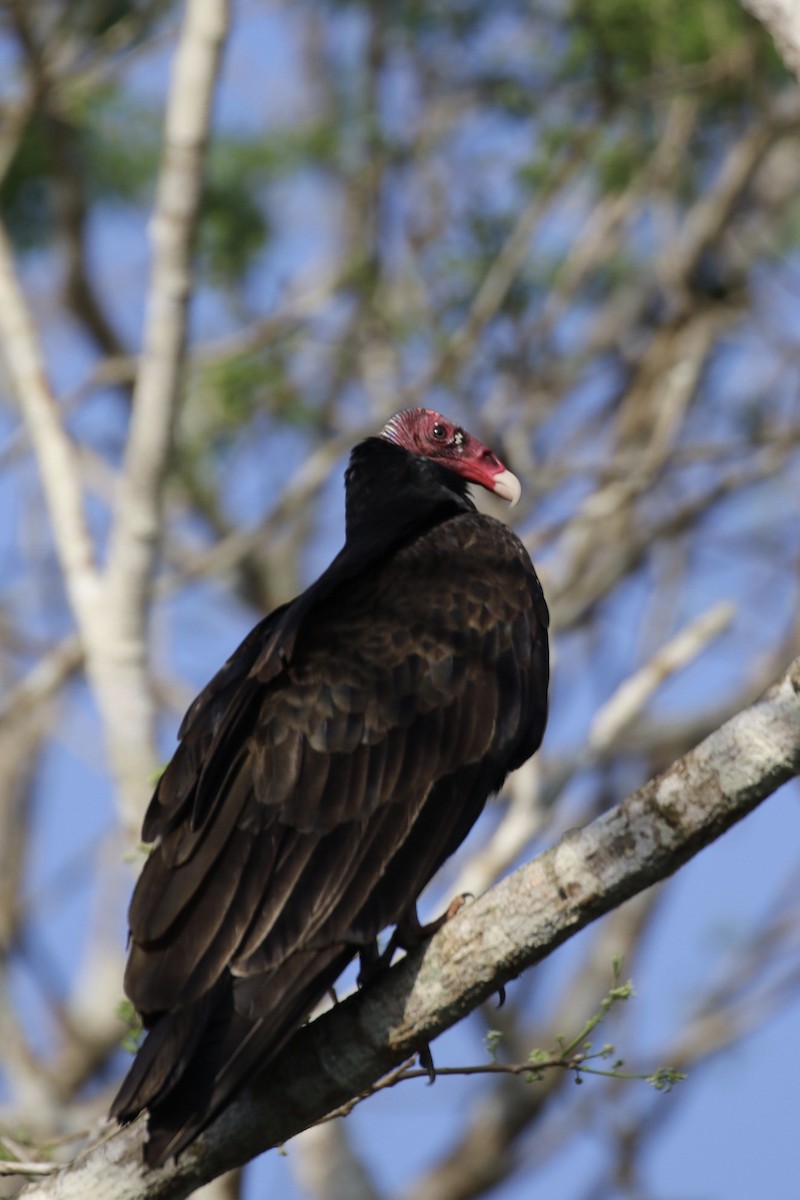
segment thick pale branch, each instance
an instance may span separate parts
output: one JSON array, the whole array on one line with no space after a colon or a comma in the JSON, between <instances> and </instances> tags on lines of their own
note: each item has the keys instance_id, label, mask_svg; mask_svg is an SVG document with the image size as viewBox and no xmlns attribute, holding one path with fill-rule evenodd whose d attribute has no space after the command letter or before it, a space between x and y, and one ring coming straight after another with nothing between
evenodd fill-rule
<instances>
[{"instance_id":1,"label":"thick pale branch","mask_svg":"<svg viewBox=\"0 0 800 1200\"><path fill-rule=\"evenodd\" d=\"M743 6L765 25L774 39L775 44L787 67L800 79L800 8L795 0L743 0Z\"/></svg>"},{"instance_id":2,"label":"thick pale branch","mask_svg":"<svg viewBox=\"0 0 800 1200\"><path fill-rule=\"evenodd\" d=\"M165 144L153 230L155 249L141 364L134 393L132 416L106 570L102 575L95 563L95 548L84 517L80 474L49 383L37 332L16 275L11 244L0 227L0 340L37 457L68 592L86 655L87 671L98 701L124 825L132 837L137 836L150 777L157 764L146 658L146 608L161 522L161 491L169 453L185 345L192 255L198 216L212 100L228 21L228 0L189 0L179 42L167 110Z\"/></svg>"},{"instance_id":3,"label":"thick pale branch","mask_svg":"<svg viewBox=\"0 0 800 1200\"><path fill-rule=\"evenodd\" d=\"M596 753L607 749L619 734L644 708L664 681L685 667L707 648L709 642L728 628L735 614L735 608L730 602L720 601L691 622L664 646L643 666L621 684L593 719L588 738L588 748Z\"/></svg>"},{"instance_id":4,"label":"thick pale branch","mask_svg":"<svg viewBox=\"0 0 800 1200\"><path fill-rule=\"evenodd\" d=\"M687 216L679 241L668 248L662 256L659 268L663 283L679 289L686 287L694 267L730 221L741 198L748 188L767 153L780 137L797 129L800 118L800 99L794 89L789 89L778 98L768 121L756 124L731 146L723 162L713 187L696 203Z\"/></svg>"},{"instance_id":5,"label":"thick pale branch","mask_svg":"<svg viewBox=\"0 0 800 1200\"><path fill-rule=\"evenodd\" d=\"M71 601L79 621L87 614L96 597L98 583L91 540L84 517L82 495L73 447L65 430L48 380L39 338L17 276L12 248L6 230L0 226L0 337L3 353L36 454L51 516L56 546Z\"/></svg>"},{"instance_id":6,"label":"thick pale branch","mask_svg":"<svg viewBox=\"0 0 800 1200\"><path fill-rule=\"evenodd\" d=\"M107 608L111 617L110 642L102 664L110 668L106 684L112 689L119 678L120 727L133 731L120 773L133 773L144 782L155 765L145 647L147 600L161 529L161 493L171 445L185 351L192 272L192 257L199 212L212 103L228 21L228 0L189 0L176 58L167 108L164 151L152 228L154 252L151 283L147 303L142 356L133 395L131 422L111 538L105 583ZM130 787L123 792L123 817L130 830L138 829L146 789Z\"/></svg>"},{"instance_id":7,"label":"thick pale branch","mask_svg":"<svg viewBox=\"0 0 800 1200\"><path fill-rule=\"evenodd\" d=\"M151 227L154 251L151 283L148 296L142 354L134 391L130 431L126 449L119 501L109 557L109 583L113 598L121 604L143 606L160 528L160 493L170 447L185 350L189 300L192 282L192 259L203 184L203 171L213 97L229 18L227 0L190 0L175 61L166 117L165 144L156 205Z\"/></svg>"},{"instance_id":8,"label":"thick pale branch","mask_svg":"<svg viewBox=\"0 0 800 1200\"><path fill-rule=\"evenodd\" d=\"M506 982L539 961L578 930L669 874L752 810L783 783L800 772L800 658L779 683L751 708L742 711L664 773L588 826L564 837L560 843L508 878L451 921L424 947L407 957L380 982L354 996L300 1031L271 1067L266 1078L235 1103L176 1165L148 1174L141 1165L145 1121L116 1132L62 1174L30 1188L27 1196L127 1200L148 1197L184 1197L203 1182L292 1136L360 1093L423 1045L462 1018Z\"/></svg>"}]
</instances>

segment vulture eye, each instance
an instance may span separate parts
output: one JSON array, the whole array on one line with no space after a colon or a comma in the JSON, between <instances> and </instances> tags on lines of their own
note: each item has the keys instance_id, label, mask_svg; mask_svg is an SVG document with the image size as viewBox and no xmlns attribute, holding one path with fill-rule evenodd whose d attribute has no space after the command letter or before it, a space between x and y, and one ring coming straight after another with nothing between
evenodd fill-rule
<instances>
[{"instance_id":1,"label":"vulture eye","mask_svg":"<svg viewBox=\"0 0 800 1200\"><path fill-rule=\"evenodd\" d=\"M446 440L447 432L445 425L438 421L433 424L432 432L434 439L441 441Z\"/></svg>"}]
</instances>

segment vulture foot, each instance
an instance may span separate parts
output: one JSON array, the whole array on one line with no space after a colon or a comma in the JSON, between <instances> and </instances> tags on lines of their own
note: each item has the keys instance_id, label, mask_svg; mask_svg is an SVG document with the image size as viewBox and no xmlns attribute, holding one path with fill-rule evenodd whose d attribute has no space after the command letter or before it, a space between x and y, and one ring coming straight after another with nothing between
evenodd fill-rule
<instances>
[{"instance_id":1,"label":"vulture foot","mask_svg":"<svg viewBox=\"0 0 800 1200\"><path fill-rule=\"evenodd\" d=\"M359 956L360 966L357 982L359 987L367 986L389 969L395 953L398 949L410 951L428 939L463 908L469 900L475 899L469 892L455 897L442 915L430 922L422 924L419 920L415 904L400 918L384 950L379 952L376 941L360 950Z\"/></svg>"},{"instance_id":2,"label":"vulture foot","mask_svg":"<svg viewBox=\"0 0 800 1200\"><path fill-rule=\"evenodd\" d=\"M436 1079L436 1070L431 1050L430 1045L426 1043L418 1050L418 1060L421 1068L425 1070L428 1076L428 1081L429 1085L433 1084Z\"/></svg>"},{"instance_id":3,"label":"vulture foot","mask_svg":"<svg viewBox=\"0 0 800 1200\"><path fill-rule=\"evenodd\" d=\"M390 948L393 954L391 943L383 953L379 951L377 941L373 941L370 945L363 948L359 951L359 972L357 978L357 984L359 988L365 987L381 976L390 966L391 959Z\"/></svg>"},{"instance_id":4,"label":"vulture foot","mask_svg":"<svg viewBox=\"0 0 800 1200\"><path fill-rule=\"evenodd\" d=\"M454 897L445 912L437 918L423 925L419 920L415 904L408 911L398 922L392 938L395 948L400 948L409 951L428 939L440 929L462 909L469 901L475 899L469 892Z\"/></svg>"}]
</instances>

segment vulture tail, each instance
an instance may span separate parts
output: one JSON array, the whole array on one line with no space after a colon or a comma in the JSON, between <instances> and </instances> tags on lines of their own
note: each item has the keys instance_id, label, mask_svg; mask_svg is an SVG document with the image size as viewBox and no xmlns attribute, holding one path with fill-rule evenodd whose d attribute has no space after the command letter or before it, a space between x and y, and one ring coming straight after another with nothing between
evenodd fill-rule
<instances>
[{"instance_id":1,"label":"vulture tail","mask_svg":"<svg viewBox=\"0 0 800 1200\"><path fill-rule=\"evenodd\" d=\"M130 1122L145 1108L152 1108L173 1092L185 1074L222 1001L220 980L219 984L194 1003L155 1019L140 1049L112 1104L109 1115L124 1124ZM229 982L226 990L230 992Z\"/></svg>"},{"instance_id":2,"label":"vulture tail","mask_svg":"<svg viewBox=\"0 0 800 1200\"><path fill-rule=\"evenodd\" d=\"M239 1089L274 1057L323 996L353 955L353 949L337 947L324 966L308 961L288 990L273 978L262 980L262 987L271 994L260 996L254 1007L264 1015L246 1015L236 1010L241 1007L240 984L254 992L257 979L233 981L227 971L213 990L195 1004L157 1019L113 1103L110 1115L124 1123L131 1121L145 1108L149 1109L148 1138L144 1150L145 1164L154 1169L171 1157L179 1155L211 1122Z\"/></svg>"}]
</instances>

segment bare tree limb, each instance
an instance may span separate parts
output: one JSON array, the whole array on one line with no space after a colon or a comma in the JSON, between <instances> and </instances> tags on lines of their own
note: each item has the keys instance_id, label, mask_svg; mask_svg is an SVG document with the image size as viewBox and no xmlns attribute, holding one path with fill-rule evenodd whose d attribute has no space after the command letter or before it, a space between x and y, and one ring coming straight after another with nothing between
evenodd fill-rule
<instances>
[{"instance_id":1,"label":"bare tree limb","mask_svg":"<svg viewBox=\"0 0 800 1200\"><path fill-rule=\"evenodd\" d=\"M381 1200L381 1194L351 1140L348 1125L341 1120L332 1120L310 1127L298 1136L299 1154L292 1156L291 1165L298 1182L309 1200Z\"/></svg>"},{"instance_id":2,"label":"bare tree limb","mask_svg":"<svg viewBox=\"0 0 800 1200\"><path fill-rule=\"evenodd\" d=\"M588 740L589 749L596 754L608 749L622 730L638 715L664 682L697 658L706 648L709 642L728 628L735 614L735 606L727 601L720 601L701 614L680 631L645 664L619 686L593 719Z\"/></svg>"},{"instance_id":3,"label":"bare tree limb","mask_svg":"<svg viewBox=\"0 0 800 1200\"><path fill-rule=\"evenodd\" d=\"M580 929L676 869L747 814L788 779L800 773L800 662L797 658L782 679L754 705L740 713L662 774L585 828L571 832L560 843L499 884L442 929L426 946L408 956L381 980L302 1029L271 1065L267 1076L235 1102L177 1164L149 1173L142 1166L145 1120L115 1132L61 1174L28 1189L25 1195L65 1199L132 1200L184 1197L202 1183L295 1135L345 1102L370 1089L377 1079L468 1013L503 984L543 958Z\"/></svg>"},{"instance_id":4,"label":"bare tree limb","mask_svg":"<svg viewBox=\"0 0 800 1200\"><path fill-rule=\"evenodd\" d=\"M176 57L166 117L165 146L152 229L154 260L146 313L142 355L133 396L133 409L109 558L109 587L111 600L121 608L142 610L159 538L161 490L171 443L185 351L189 299L192 285L192 256L201 199L204 160L212 103L228 21L228 0L190 0Z\"/></svg>"},{"instance_id":5,"label":"bare tree limb","mask_svg":"<svg viewBox=\"0 0 800 1200\"><path fill-rule=\"evenodd\" d=\"M744 7L769 30L778 51L788 68L800 79L800 7L795 0L742 0Z\"/></svg>"},{"instance_id":6,"label":"bare tree limb","mask_svg":"<svg viewBox=\"0 0 800 1200\"><path fill-rule=\"evenodd\" d=\"M37 333L15 270L13 251L5 229L0 226L0 336L6 361L31 437L40 468L51 517L56 545L73 607L78 617L96 597L98 582L91 539L85 522L79 476L74 459L74 450L62 424L49 383Z\"/></svg>"},{"instance_id":7,"label":"bare tree limb","mask_svg":"<svg viewBox=\"0 0 800 1200\"><path fill-rule=\"evenodd\" d=\"M34 709L57 693L64 683L83 662L83 650L79 638L73 634L68 636L41 657L28 673L6 690L0 699L0 723Z\"/></svg>"},{"instance_id":8,"label":"bare tree limb","mask_svg":"<svg viewBox=\"0 0 800 1200\"><path fill-rule=\"evenodd\" d=\"M142 356L133 395L131 421L110 545L106 583L108 607L114 618L115 657L124 656L129 683L119 697L127 716L119 724L135 729L151 741L152 713L147 677L145 632L147 603L161 529L161 495L171 444L185 352L189 302L192 282L191 263L199 212L212 101L229 19L227 0L189 0L174 66L166 115L165 146L152 229L154 258L146 311ZM126 825L138 829L142 802L125 808ZM144 762L139 746L139 767L156 764L152 747Z\"/></svg>"},{"instance_id":9,"label":"bare tree limb","mask_svg":"<svg viewBox=\"0 0 800 1200\"><path fill-rule=\"evenodd\" d=\"M730 148L721 165L714 187L695 204L685 219L679 240L662 254L658 269L663 284L679 291L685 289L694 268L703 254L715 241L732 218L737 203L750 186L767 153L780 137L797 130L800 119L800 98L794 88L788 88L777 100L767 121L755 124Z\"/></svg>"},{"instance_id":10,"label":"bare tree limb","mask_svg":"<svg viewBox=\"0 0 800 1200\"><path fill-rule=\"evenodd\" d=\"M4 230L0 229L0 339L38 461L69 597L86 654L87 671L98 700L124 827L132 838L137 836L149 780L157 764L153 733L153 711L146 665L146 609L161 524L161 493L171 441L184 355L193 247L198 216L211 107L228 20L228 0L189 0L179 43L167 111L165 148L153 227L155 250L141 365L134 392L132 416L106 570L101 574L84 514L80 472L48 379L39 339L16 274L11 246Z\"/></svg>"}]
</instances>

